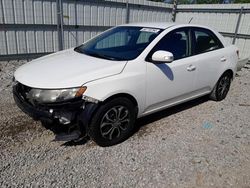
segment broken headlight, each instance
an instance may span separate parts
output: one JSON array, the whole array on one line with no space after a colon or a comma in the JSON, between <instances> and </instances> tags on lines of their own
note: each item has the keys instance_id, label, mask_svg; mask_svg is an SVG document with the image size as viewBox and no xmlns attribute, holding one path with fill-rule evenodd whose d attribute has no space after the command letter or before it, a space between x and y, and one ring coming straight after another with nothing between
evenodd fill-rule
<instances>
[{"instance_id":1,"label":"broken headlight","mask_svg":"<svg viewBox=\"0 0 250 188\"><path fill-rule=\"evenodd\" d=\"M28 92L26 98L32 103L36 102L41 103L47 103L60 102L72 99L77 97L81 97L84 92L86 91L87 87L79 87L79 88L61 89L54 90L46 89L32 89Z\"/></svg>"}]
</instances>

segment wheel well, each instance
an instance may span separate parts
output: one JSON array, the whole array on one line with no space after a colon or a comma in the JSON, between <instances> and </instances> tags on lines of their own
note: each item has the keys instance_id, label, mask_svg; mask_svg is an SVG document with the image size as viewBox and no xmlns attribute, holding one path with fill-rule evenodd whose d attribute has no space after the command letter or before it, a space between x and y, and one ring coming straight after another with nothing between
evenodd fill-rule
<instances>
[{"instance_id":1,"label":"wheel well","mask_svg":"<svg viewBox=\"0 0 250 188\"><path fill-rule=\"evenodd\" d=\"M138 110L138 105L137 101L132 95L125 93L118 93L120 94L116 94L109 97L102 102L107 102L115 98L119 97L123 97L128 99L135 105L136 109L136 118L138 113L139 108Z\"/></svg>"},{"instance_id":2,"label":"wheel well","mask_svg":"<svg viewBox=\"0 0 250 188\"><path fill-rule=\"evenodd\" d=\"M137 108L138 106L137 100L131 95L126 93L118 93L120 94L116 94L111 96L104 100L104 102L107 102L115 98L120 97L129 98L127 99L131 100L132 104L133 103Z\"/></svg>"},{"instance_id":3,"label":"wheel well","mask_svg":"<svg viewBox=\"0 0 250 188\"><path fill-rule=\"evenodd\" d=\"M223 74L229 73L232 79L233 79L233 74L234 74L232 70L231 69L227 69L229 70L226 70Z\"/></svg>"}]
</instances>

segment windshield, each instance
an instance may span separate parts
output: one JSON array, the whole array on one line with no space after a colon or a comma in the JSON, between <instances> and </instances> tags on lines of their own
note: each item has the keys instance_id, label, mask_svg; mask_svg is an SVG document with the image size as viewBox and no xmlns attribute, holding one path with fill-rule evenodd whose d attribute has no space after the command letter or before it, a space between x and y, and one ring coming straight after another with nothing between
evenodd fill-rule
<instances>
[{"instance_id":1,"label":"windshield","mask_svg":"<svg viewBox=\"0 0 250 188\"><path fill-rule=\"evenodd\" d=\"M134 27L120 26L107 31L85 43L80 46L75 48L75 51L88 55L104 59L115 60L130 60L134 59L139 56L142 52L163 29L154 28Z\"/></svg>"}]
</instances>

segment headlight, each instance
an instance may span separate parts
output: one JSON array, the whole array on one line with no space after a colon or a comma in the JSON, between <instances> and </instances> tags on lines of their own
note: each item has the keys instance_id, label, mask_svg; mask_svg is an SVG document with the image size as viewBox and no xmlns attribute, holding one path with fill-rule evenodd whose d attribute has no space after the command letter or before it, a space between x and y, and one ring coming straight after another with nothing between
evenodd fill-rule
<instances>
[{"instance_id":1,"label":"headlight","mask_svg":"<svg viewBox=\"0 0 250 188\"><path fill-rule=\"evenodd\" d=\"M35 89L31 89L27 95L27 97L33 104L33 101L36 101L40 103L45 103L60 102L72 99L76 97L81 97L84 92L86 91L87 87L83 86L85 87L66 89L51 90Z\"/></svg>"}]
</instances>

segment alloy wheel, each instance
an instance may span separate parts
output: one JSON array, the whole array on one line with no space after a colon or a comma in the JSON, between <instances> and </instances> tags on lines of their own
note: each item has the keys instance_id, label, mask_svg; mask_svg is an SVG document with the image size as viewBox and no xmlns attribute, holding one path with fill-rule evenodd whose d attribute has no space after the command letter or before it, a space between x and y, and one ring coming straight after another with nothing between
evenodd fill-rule
<instances>
[{"instance_id":1,"label":"alloy wheel","mask_svg":"<svg viewBox=\"0 0 250 188\"><path fill-rule=\"evenodd\" d=\"M101 121L100 128L101 135L105 138L111 140L115 138L119 138L124 130L125 132L129 125L130 117L129 110L124 106L119 105L119 106L112 107L112 108L105 113Z\"/></svg>"},{"instance_id":2,"label":"alloy wheel","mask_svg":"<svg viewBox=\"0 0 250 188\"><path fill-rule=\"evenodd\" d=\"M218 94L220 98L225 98L225 97L227 94L229 90L230 86L231 79L230 77L226 75L227 76L222 77L218 85L217 94Z\"/></svg>"}]
</instances>

